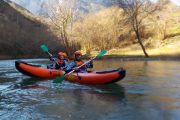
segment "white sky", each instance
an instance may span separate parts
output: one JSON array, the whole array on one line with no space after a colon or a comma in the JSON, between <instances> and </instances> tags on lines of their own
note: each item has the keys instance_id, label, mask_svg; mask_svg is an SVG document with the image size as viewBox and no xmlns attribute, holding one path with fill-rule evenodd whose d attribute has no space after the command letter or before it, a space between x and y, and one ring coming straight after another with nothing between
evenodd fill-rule
<instances>
[{"instance_id":1,"label":"white sky","mask_svg":"<svg viewBox=\"0 0 180 120\"><path fill-rule=\"evenodd\" d=\"M176 5L180 6L180 0L169 0L173 2L172 3L176 4ZM150 0L153 2L157 2L159 0Z\"/></svg>"},{"instance_id":2,"label":"white sky","mask_svg":"<svg viewBox=\"0 0 180 120\"><path fill-rule=\"evenodd\" d=\"M171 1L179 6L180 6L180 0L171 0Z\"/></svg>"}]
</instances>

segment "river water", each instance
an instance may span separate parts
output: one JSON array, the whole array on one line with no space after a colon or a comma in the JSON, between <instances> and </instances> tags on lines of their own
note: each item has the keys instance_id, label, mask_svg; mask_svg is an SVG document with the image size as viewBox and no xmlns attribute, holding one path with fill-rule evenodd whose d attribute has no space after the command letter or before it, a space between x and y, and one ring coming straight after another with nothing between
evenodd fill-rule
<instances>
[{"instance_id":1,"label":"river water","mask_svg":"<svg viewBox=\"0 0 180 120\"><path fill-rule=\"evenodd\" d=\"M110 60L104 60L94 61L94 69L102 70L101 69L124 67L127 71L126 77L121 81L115 84L96 86L91 86L75 84L64 81L60 84L52 83L52 80L41 81L36 78L30 78L18 72L15 68L14 64L15 60L2 60L0 63L0 119L3 120L49 120L120 120L180 120L180 61L132 61ZM33 60L30 59L25 61L38 64L43 63L47 63L47 61L39 59Z\"/></svg>"}]
</instances>

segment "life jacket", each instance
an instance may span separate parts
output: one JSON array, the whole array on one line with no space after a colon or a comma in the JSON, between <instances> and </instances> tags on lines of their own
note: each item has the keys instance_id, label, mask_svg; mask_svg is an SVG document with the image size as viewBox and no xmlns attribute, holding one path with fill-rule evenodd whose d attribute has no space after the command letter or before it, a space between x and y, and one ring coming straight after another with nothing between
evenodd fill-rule
<instances>
[{"instance_id":1,"label":"life jacket","mask_svg":"<svg viewBox=\"0 0 180 120\"><path fill-rule=\"evenodd\" d=\"M63 60L57 59L59 60L56 61L60 64L61 64L65 61Z\"/></svg>"},{"instance_id":2,"label":"life jacket","mask_svg":"<svg viewBox=\"0 0 180 120\"><path fill-rule=\"evenodd\" d=\"M81 60L79 61L74 61L77 66L80 66L85 63ZM85 65L80 68L82 69L86 69Z\"/></svg>"},{"instance_id":3,"label":"life jacket","mask_svg":"<svg viewBox=\"0 0 180 120\"><path fill-rule=\"evenodd\" d=\"M60 69L62 67L66 67L65 60L61 60L59 59L58 59L56 64L55 62L55 69Z\"/></svg>"}]
</instances>

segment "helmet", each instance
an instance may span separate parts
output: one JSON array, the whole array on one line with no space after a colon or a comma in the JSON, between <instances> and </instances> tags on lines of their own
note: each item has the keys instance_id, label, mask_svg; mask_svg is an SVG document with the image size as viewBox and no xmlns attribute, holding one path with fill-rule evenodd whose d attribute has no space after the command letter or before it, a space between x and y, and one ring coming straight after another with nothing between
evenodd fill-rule
<instances>
[{"instance_id":1,"label":"helmet","mask_svg":"<svg viewBox=\"0 0 180 120\"><path fill-rule=\"evenodd\" d=\"M58 57L63 56L64 56L64 53L63 52L59 52L58 55Z\"/></svg>"},{"instance_id":2,"label":"helmet","mask_svg":"<svg viewBox=\"0 0 180 120\"><path fill-rule=\"evenodd\" d=\"M81 55L83 54L79 51L75 51L74 54L77 55Z\"/></svg>"},{"instance_id":3,"label":"helmet","mask_svg":"<svg viewBox=\"0 0 180 120\"><path fill-rule=\"evenodd\" d=\"M64 51L63 55L64 53L64 57L67 57L67 55Z\"/></svg>"}]
</instances>

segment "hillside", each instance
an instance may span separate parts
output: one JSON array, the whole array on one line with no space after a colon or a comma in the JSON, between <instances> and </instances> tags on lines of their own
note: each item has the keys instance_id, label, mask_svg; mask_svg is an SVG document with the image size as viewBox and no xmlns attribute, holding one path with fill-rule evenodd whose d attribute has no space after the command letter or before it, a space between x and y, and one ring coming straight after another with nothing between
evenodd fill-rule
<instances>
[{"instance_id":1,"label":"hillside","mask_svg":"<svg viewBox=\"0 0 180 120\"><path fill-rule=\"evenodd\" d=\"M112 7L106 8L94 14L88 14L84 19L79 21L74 24L73 34L76 40L78 40L83 47L82 51L85 53L97 54L92 51L97 51L101 49L105 49L109 50L108 55L113 56L143 56L142 50L138 42L134 32L131 28L129 24L124 22L125 20L123 10L118 7L114 6ZM150 56L167 56L180 57L180 47L179 49L180 41L180 7L173 5L175 4L167 3L162 10L156 12L151 16L144 20L143 26L141 32L141 36L145 47Z\"/></svg>"},{"instance_id":2,"label":"hillside","mask_svg":"<svg viewBox=\"0 0 180 120\"><path fill-rule=\"evenodd\" d=\"M0 53L0 58L7 58L28 57L33 57L42 56L44 55L40 49L39 46L43 43L47 44L49 47L53 49L52 52L57 52L57 50L61 50L64 48L63 47L56 36L51 33L47 25L37 19L29 13L28 16L26 13L29 11L24 11L24 9L20 9L16 6L14 5L13 7L9 4L2 0L0 2ZM61 46L60 48L58 47Z\"/></svg>"},{"instance_id":3,"label":"hillside","mask_svg":"<svg viewBox=\"0 0 180 120\"><path fill-rule=\"evenodd\" d=\"M137 37L134 32L131 25L127 20L127 17L124 13L123 8L120 3L118 6L114 5L115 3L104 0L95 0L89 1L81 0L77 0L75 7L76 14L81 16L83 13L83 17L80 19L75 15L78 18L71 23L72 24L67 23L67 27L63 28L66 36L62 36L61 30L53 26L53 22L47 21L35 15L25 8L15 3L11 2L11 0L6 0L6 2L2 1L0 3L0 29L3 30L0 34L0 57L30 57L43 56L42 52L39 47L41 43L46 43L52 52L56 52L60 50L64 51L68 46L64 47L65 43L62 44L63 38L67 38L67 44L69 41L69 49L72 54L75 49L81 48L84 54L89 54L93 55L98 51L104 49L109 51L107 55L112 56L143 56L142 50L138 42ZM168 1L162 8L158 10L153 14L144 19L140 30L142 41L147 51L150 56L171 56L175 57L180 55L180 51L179 47L180 43L180 7L175 5ZM40 0L39 8L33 7L33 8L39 11L38 14L44 14L41 16L46 16L47 12L48 11L44 11L46 4L44 0ZM21 4L32 6L32 1L25 2L25 1ZM54 4L57 0L47 1ZM37 5L38 1L33 3ZM59 16L57 13L55 17ZM61 19L57 20L61 22ZM60 23L57 24L61 25ZM62 26L58 27L61 28Z\"/></svg>"}]
</instances>

